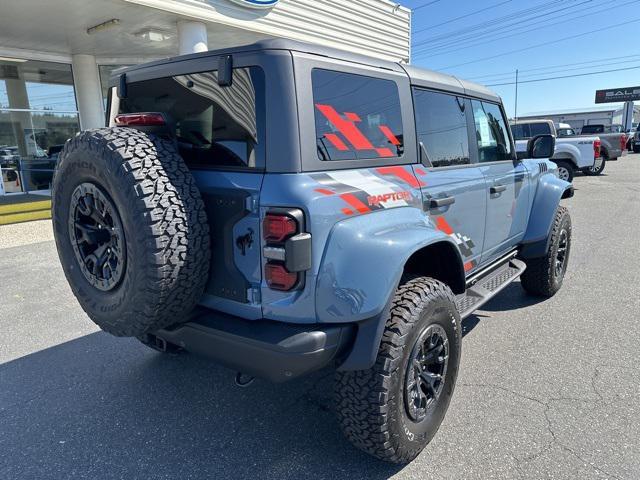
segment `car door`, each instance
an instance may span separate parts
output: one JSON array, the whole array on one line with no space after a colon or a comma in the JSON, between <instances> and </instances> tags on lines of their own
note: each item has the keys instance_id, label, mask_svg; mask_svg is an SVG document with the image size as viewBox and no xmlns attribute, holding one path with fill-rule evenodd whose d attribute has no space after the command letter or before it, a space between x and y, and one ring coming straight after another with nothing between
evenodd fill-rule
<instances>
[{"instance_id":1,"label":"car door","mask_svg":"<svg viewBox=\"0 0 640 480\"><path fill-rule=\"evenodd\" d=\"M475 129L475 143L473 148L477 149L478 164L486 180L485 198L486 202L486 221L484 237L484 251L480 263L488 263L515 247L523 238L528 221L530 185L528 172L524 163L517 160L514 147L509 133L507 121L500 105L486 101L472 100L471 104Z\"/></svg>"},{"instance_id":2,"label":"car door","mask_svg":"<svg viewBox=\"0 0 640 480\"><path fill-rule=\"evenodd\" d=\"M463 259L465 272L471 273L479 266L483 249L486 205L486 188L484 175L478 165L472 163L469 147L471 140L468 117L470 106L469 101L459 96L413 87L413 94L417 136L422 154L423 166L415 168L417 178L421 179L423 184L421 188L424 204L437 228L452 237L458 246Z\"/></svg>"}]
</instances>

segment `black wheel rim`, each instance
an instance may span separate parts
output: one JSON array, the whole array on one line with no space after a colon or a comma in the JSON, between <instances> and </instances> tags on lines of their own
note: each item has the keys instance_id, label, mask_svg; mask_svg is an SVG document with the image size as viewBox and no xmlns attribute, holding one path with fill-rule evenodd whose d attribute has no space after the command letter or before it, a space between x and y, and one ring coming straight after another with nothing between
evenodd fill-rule
<instances>
[{"instance_id":1,"label":"black wheel rim","mask_svg":"<svg viewBox=\"0 0 640 480\"><path fill-rule=\"evenodd\" d=\"M442 393L445 383L449 352L449 343L444 327L433 323L423 331L415 344L409 357L405 379L405 406L408 417L415 422L419 422L425 418Z\"/></svg>"},{"instance_id":2,"label":"black wheel rim","mask_svg":"<svg viewBox=\"0 0 640 480\"><path fill-rule=\"evenodd\" d=\"M89 283L96 288L103 291L108 291L113 289L120 283L125 269L126 259L126 248L122 224L118 212L109 196L96 185L92 183L81 183L74 191L71 198L69 225L69 233L72 246L81 271Z\"/></svg>"},{"instance_id":3,"label":"black wheel rim","mask_svg":"<svg viewBox=\"0 0 640 480\"><path fill-rule=\"evenodd\" d=\"M569 237L567 230L563 229L560 233L559 241L555 261L555 273L556 279L561 279L563 276L565 271L568 254Z\"/></svg>"}]
</instances>

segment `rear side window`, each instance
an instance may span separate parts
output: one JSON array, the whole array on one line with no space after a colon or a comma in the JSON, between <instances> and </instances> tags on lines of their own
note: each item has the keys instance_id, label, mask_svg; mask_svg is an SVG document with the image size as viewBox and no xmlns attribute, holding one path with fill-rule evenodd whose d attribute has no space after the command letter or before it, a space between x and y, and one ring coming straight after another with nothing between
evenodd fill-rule
<instances>
[{"instance_id":1,"label":"rear side window","mask_svg":"<svg viewBox=\"0 0 640 480\"><path fill-rule=\"evenodd\" d=\"M491 103L473 100L472 104L476 133L477 144L480 162L490 162L508 160L512 160L514 157L506 122L499 106Z\"/></svg>"},{"instance_id":2,"label":"rear side window","mask_svg":"<svg viewBox=\"0 0 640 480\"><path fill-rule=\"evenodd\" d=\"M394 81L354 74L318 69L313 69L312 74L312 83L315 118L317 153L320 159L325 161L352 160L391 157L400 157L403 153L403 133L400 102L397 85Z\"/></svg>"},{"instance_id":3,"label":"rear side window","mask_svg":"<svg viewBox=\"0 0 640 480\"><path fill-rule=\"evenodd\" d=\"M526 139L531 137L529 124L516 124L511 126L512 133L515 140L519 140Z\"/></svg>"},{"instance_id":4,"label":"rear side window","mask_svg":"<svg viewBox=\"0 0 640 480\"><path fill-rule=\"evenodd\" d=\"M547 135L551 134L551 129L549 124L547 123L534 123L530 124L530 137L534 137L538 135Z\"/></svg>"},{"instance_id":5,"label":"rear side window","mask_svg":"<svg viewBox=\"0 0 640 480\"><path fill-rule=\"evenodd\" d=\"M451 95L433 92L414 88L413 93L417 135L419 140L424 146L429 160L434 167L470 164L468 134L464 99Z\"/></svg>"},{"instance_id":6,"label":"rear side window","mask_svg":"<svg viewBox=\"0 0 640 480\"><path fill-rule=\"evenodd\" d=\"M219 167L246 168L263 168L265 152L265 86L264 73L260 67L234 68L232 85L225 87L218 86L217 71L196 73L135 82L128 85L127 98L120 101L120 113L151 112L162 112L175 128L180 153L190 168L215 168Z\"/></svg>"}]
</instances>

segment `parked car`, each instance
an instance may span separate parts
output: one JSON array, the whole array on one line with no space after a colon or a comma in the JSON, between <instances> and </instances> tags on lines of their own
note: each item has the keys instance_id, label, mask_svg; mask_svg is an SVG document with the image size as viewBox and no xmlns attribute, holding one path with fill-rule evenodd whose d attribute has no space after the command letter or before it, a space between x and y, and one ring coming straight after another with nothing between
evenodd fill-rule
<instances>
[{"instance_id":1,"label":"parked car","mask_svg":"<svg viewBox=\"0 0 640 480\"><path fill-rule=\"evenodd\" d=\"M600 175L604 170L606 162L601 153L601 145L599 137L595 136L588 137L582 136L575 136L575 131L567 125L563 126L561 136L556 130L556 126L552 120L526 120L511 124L511 129L516 142L516 149L521 154L526 152L529 140L540 134L556 136L555 151L551 159L558 167L560 178L568 182L572 182L575 170L579 170L588 175Z\"/></svg>"},{"instance_id":2,"label":"parked car","mask_svg":"<svg viewBox=\"0 0 640 480\"><path fill-rule=\"evenodd\" d=\"M638 126L638 127L633 135L633 143L632 147L634 153L640 153L640 126Z\"/></svg>"},{"instance_id":3,"label":"parked car","mask_svg":"<svg viewBox=\"0 0 640 480\"><path fill-rule=\"evenodd\" d=\"M14 193L22 191L18 171L12 168L1 168L2 174L3 192L0 193Z\"/></svg>"},{"instance_id":4,"label":"parked car","mask_svg":"<svg viewBox=\"0 0 640 480\"><path fill-rule=\"evenodd\" d=\"M596 135L600 138L601 144L601 151L602 157L606 160L616 160L625 153L626 147L626 136L621 125L615 125L609 126L601 124L583 125L580 136Z\"/></svg>"},{"instance_id":5,"label":"parked car","mask_svg":"<svg viewBox=\"0 0 640 480\"><path fill-rule=\"evenodd\" d=\"M571 218L559 201L574 192L547 157L553 155L555 138L548 134L529 139L526 159L518 160L500 97L485 88L450 76L328 48L281 39L233 49L200 53L128 68L110 79L109 128L86 131L69 140L61 152L53 183L53 227L63 271L84 311L104 330L118 336L132 336L161 351L185 349L208 356L242 373L236 381L245 385L253 375L281 383L324 367L336 368L336 410L345 435L359 448L389 462L403 463L414 459L437 432L453 394L461 357L462 320L520 276L525 291L548 298L561 289L571 248Z\"/></svg>"},{"instance_id":6,"label":"parked car","mask_svg":"<svg viewBox=\"0 0 640 480\"><path fill-rule=\"evenodd\" d=\"M638 129L638 125L635 125L626 132L627 142L626 147L628 152L634 152L634 147L636 143L635 136L636 133Z\"/></svg>"}]
</instances>

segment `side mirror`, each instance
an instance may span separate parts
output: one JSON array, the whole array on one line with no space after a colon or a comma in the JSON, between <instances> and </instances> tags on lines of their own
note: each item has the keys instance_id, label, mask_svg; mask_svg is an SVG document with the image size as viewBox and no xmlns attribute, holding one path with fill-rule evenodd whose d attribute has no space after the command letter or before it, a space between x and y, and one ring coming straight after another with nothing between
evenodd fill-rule
<instances>
[{"instance_id":1,"label":"side mirror","mask_svg":"<svg viewBox=\"0 0 640 480\"><path fill-rule=\"evenodd\" d=\"M554 136L548 134L544 135L539 135L532 138L528 141L527 145L526 158L536 159L537 158L549 158L553 157L555 150L555 144L556 140Z\"/></svg>"}]
</instances>

